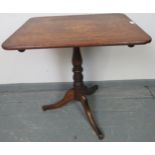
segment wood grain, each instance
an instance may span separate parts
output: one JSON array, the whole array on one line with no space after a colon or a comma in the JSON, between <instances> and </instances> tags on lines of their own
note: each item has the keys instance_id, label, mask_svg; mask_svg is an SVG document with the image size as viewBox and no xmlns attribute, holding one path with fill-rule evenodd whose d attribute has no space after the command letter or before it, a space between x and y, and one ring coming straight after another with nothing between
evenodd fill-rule
<instances>
[{"instance_id":1,"label":"wood grain","mask_svg":"<svg viewBox=\"0 0 155 155\"><path fill-rule=\"evenodd\" d=\"M75 47L98 46L124 45L131 45L129 46L140 44L145 44L151 42L151 37L146 33L143 30L124 14L100 14L96 15L85 15L63 16L43 17L31 18L8 39L3 43L2 47L7 50L17 50L30 49L51 48Z\"/></svg>"},{"instance_id":2,"label":"wood grain","mask_svg":"<svg viewBox=\"0 0 155 155\"><path fill-rule=\"evenodd\" d=\"M98 88L98 86L96 85L90 88L89 88L84 84L83 79L82 70L83 72L82 63L82 56L80 50L80 48L76 47L73 50L72 62L73 64L73 74L74 72L73 78L74 82L73 84L73 88L69 89L63 98L59 101L53 104L43 106L42 108L44 111L51 110L63 107L64 106L70 102L76 100L76 101L80 101L83 107L88 120L93 129L100 140L101 140L105 137L104 136L102 132L98 126L95 120L92 112L89 106L88 101L86 95L91 95L96 92L96 91Z\"/></svg>"}]
</instances>

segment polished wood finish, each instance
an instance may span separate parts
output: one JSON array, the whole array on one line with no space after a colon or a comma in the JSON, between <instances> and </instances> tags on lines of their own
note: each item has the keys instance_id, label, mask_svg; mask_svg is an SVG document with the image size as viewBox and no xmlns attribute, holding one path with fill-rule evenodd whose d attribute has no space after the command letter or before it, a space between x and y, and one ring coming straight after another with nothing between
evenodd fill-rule
<instances>
[{"instance_id":1,"label":"polished wood finish","mask_svg":"<svg viewBox=\"0 0 155 155\"><path fill-rule=\"evenodd\" d=\"M44 111L49 110L56 109L64 106L70 102L74 100L79 101L83 107L89 122L92 127L97 135L99 139L103 139L103 134L99 128L96 122L89 106L88 101L86 96L94 93L98 88L97 84L89 89L84 83L83 80L82 70L83 72L82 63L82 57L80 51L80 47L93 46L99 46L122 45L126 45L130 47L140 44L145 44L151 42L151 37L147 34L130 19L126 15L122 14L99 14L97 15L86 15L70 16L42 17L32 18L29 20L18 30L9 38L2 44L2 48L9 50L18 50L19 52L23 52L28 49L52 48L71 47L74 49L73 52L72 62L73 66L73 74L74 72L73 80L74 80L72 89L68 90L64 97L59 101L53 104L43 106L42 108Z\"/></svg>"},{"instance_id":2,"label":"polished wood finish","mask_svg":"<svg viewBox=\"0 0 155 155\"><path fill-rule=\"evenodd\" d=\"M59 101L53 104L43 106L42 108L44 111L49 110L56 109L64 106L70 102L74 100L75 96L74 98L74 90L72 89L68 91L67 92L62 100Z\"/></svg>"},{"instance_id":3,"label":"polished wood finish","mask_svg":"<svg viewBox=\"0 0 155 155\"><path fill-rule=\"evenodd\" d=\"M80 48L76 47L75 47L73 51L73 56L72 60L73 66L73 71L74 75L73 76L74 83L73 84L73 88L68 91L65 95L63 99L53 104L43 106L42 108L45 112L47 110L51 110L55 109L60 108L65 105L74 100L79 101L80 101L83 107L87 117L90 124L94 130L99 139L103 139L103 134L99 128L96 122L95 121L94 117L89 106L88 101L86 95L90 95L94 93L98 88L98 86L94 86L90 88L84 85L82 71L83 71L82 64L82 57L80 52Z\"/></svg>"},{"instance_id":4,"label":"polished wood finish","mask_svg":"<svg viewBox=\"0 0 155 155\"><path fill-rule=\"evenodd\" d=\"M72 59L73 69L74 74L73 77L74 82L73 84L74 88L78 90L79 89L83 89L81 88L85 87L83 82L83 78L82 71L83 71L82 64L82 57L80 51L80 49L76 47L75 46Z\"/></svg>"},{"instance_id":5,"label":"polished wood finish","mask_svg":"<svg viewBox=\"0 0 155 155\"><path fill-rule=\"evenodd\" d=\"M32 18L29 20L18 30L2 45L4 49L11 50L18 50L22 51L25 49L52 48L71 47L99 46L120 45L127 45L131 46L139 44L145 44L151 41L151 37L144 32L143 30L124 14L98 14L96 15L86 15L64 16L46 17L42 17Z\"/></svg>"}]
</instances>

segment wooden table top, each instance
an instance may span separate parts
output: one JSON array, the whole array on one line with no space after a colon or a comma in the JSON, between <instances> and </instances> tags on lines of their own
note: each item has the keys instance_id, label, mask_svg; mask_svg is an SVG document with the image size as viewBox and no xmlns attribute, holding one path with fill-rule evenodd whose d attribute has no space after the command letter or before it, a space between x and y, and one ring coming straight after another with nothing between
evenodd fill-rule
<instances>
[{"instance_id":1,"label":"wooden table top","mask_svg":"<svg viewBox=\"0 0 155 155\"><path fill-rule=\"evenodd\" d=\"M100 14L96 15L85 15L63 16L41 17L31 18L8 39L3 43L2 47L7 50L16 50L29 49L52 48L75 47L100 46L123 45L132 45L145 44L151 42L151 37L146 33L143 30L124 14Z\"/></svg>"}]
</instances>

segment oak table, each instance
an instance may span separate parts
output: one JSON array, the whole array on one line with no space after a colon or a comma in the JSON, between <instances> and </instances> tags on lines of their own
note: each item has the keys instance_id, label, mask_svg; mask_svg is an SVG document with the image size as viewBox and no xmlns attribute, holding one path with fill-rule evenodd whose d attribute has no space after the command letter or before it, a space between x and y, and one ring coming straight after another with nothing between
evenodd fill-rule
<instances>
[{"instance_id":1,"label":"oak table","mask_svg":"<svg viewBox=\"0 0 155 155\"><path fill-rule=\"evenodd\" d=\"M20 28L10 37L2 44L2 47L7 50L17 50L23 52L29 49L62 48L69 47L73 48L73 57L72 59L74 76L73 77L74 81L73 88L67 91L63 99L55 103L56 104L46 105L42 107L44 111L59 108L74 100L80 101L82 104L89 122L92 127L97 135L99 139L103 139L104 135L98 126L94 118L90 108L88 104L87 95L93 94L98 88L97 84L89 89L84 83L83 80L82 70L83 72L82 63L82 57L80 51L80 47L103 46L126 45L130 47L134 47L135 45L146 44L151 42L151 37L143 31L143 30L124 14L97 14L95 15L85 15L63 16L41 17L31 18Z\"/></svg>"}]
</instances>

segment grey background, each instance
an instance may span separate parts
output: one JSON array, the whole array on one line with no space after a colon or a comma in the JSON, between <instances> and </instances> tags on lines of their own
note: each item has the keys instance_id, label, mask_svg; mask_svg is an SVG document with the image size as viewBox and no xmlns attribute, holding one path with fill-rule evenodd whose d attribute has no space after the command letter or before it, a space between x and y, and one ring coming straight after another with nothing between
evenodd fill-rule
<instances>
[{"instance_id":1,"label":"grey background","mask_svg":"<svg viewBox=\"0 0 155 155\"><path fill-rule=\"evenodd\" d=\"M63 108L56 110L44 112L40 109L42 105L53 103L62 97L67 89L71 87L71 83L50 83L48 84L32 84L4 85L0 85L0 141L27 142L47 142L51 141L78 142L83 142L99 141L88 123L80 103L76 102L72 102ZM116 142L120 141L127 142L134 142L155 141L155 80L140 80L136 81L128 81L98 82L100 88L95 95L88 97L91 108L97 121L105 135L103 142ZM89 85L92 85L90 81Z\"/></svg>"}]
</instances>

